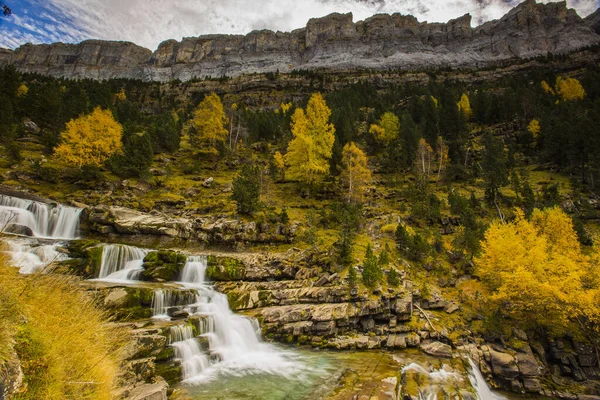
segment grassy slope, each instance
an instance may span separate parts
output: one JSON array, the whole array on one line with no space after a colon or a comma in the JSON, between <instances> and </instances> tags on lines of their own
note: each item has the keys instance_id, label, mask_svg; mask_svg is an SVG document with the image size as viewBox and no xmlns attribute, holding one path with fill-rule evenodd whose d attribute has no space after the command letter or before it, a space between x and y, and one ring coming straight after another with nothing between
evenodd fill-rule
<instances>
[{"instance_id":1,"label":"grassy slope","mask_svg":"<svg viewBox=\"0 0 600 400\"><path fill-rule=\"evenodd\" d=\"M111 399L119 372L120 350L123 346L124 336L106 321L105 314L97 308L81 289L69 277L49 275L21 276L16 268L7 266L6 260L1 259L0 267L0 375L5 372L2 365L18 356L25 378L25 384L14 399Z\"/></svg>"}]
</instances>

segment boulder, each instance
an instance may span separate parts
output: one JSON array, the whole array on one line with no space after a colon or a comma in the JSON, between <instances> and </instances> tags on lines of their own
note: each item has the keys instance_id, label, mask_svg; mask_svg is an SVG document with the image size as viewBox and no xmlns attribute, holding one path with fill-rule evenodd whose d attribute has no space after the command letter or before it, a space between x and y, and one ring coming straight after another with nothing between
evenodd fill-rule
<instances>
[{"instance_id":1,"label":"boulder","mask_svg":"<svg viewBox=\"0 0 600 400\"><path fill-rule=\"evenodd\" d=\"M215 181L213 177L209 177L204 180L201 185L205 188L211 188Z\"/></svg>"},{"instance_id":2,"label":"boulder","mask_svg":"<svg viewBox=\"0 0 600 400\"><path fill-rule=\"evenodd\" d=\"M507 353L497 351L493 349L489 348L490 362L493 374L508 380L512 380L518 377L520 372L519 371L515 357Z\"/></svg>"},{"instance_id":3,"label":"boulder","mask_svg":"<svg viewBox=\"0 0 600 400\"><path fill-rule=\"evenodd\" d=\"M169 385L167 383L163 378L157 377L154 383L147 383L139 385L135 387L131 390L126 398L134 400L167 400L167 393Z\"/></svg>"},{"instance_id":4,"label":"boulder","mask_svg":"<svg viewBox=\"0 0 600 400\"><path fill-rule=\"evenodd\" d=\"M187 257L184 255L174 251L162 250L148 253L144 259L143 266L144 270L141 275L143 280L148 281L158 282L177 281L186 262Z\"/></svg>"},{"instance_id":5,"label":"boulder","mask_svg":"<svg viewBox=\"0 0 600 400\"><path fill-rule=\"evenodd\" d=\"M452 358L452 347L446 344L436 341L431 342L421 343L420 347L422 351L426 353L435 357Z\"/></svg>"},{"instance_id":6,"label":"boulder","mask_svg":"<svg viewBox=\"0 0 600 400\"><path fill-rule=\"evenodd\" d=\"M9 224L4 228L3 232L32 237L36 235L34 233L33 231L30 227L23 225L14 223L10 223L12 224Z\"/></svg>"}]
</instances>

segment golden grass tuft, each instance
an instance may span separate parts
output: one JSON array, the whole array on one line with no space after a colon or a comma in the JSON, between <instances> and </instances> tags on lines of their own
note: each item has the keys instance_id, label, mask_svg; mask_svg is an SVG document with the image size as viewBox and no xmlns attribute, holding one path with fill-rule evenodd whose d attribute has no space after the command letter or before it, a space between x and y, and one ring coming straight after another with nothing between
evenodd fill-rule
<instances>
[{"instance_id":1,"label":"golden grass tuft","mask_svg":"<svg viewBox=\"0 0 600 400\"><path fill-rule=\"evenodd\" d=\"M6 259L0 259L0 374L3 363L7 361L11 353L19 357L25 378L25 387L13 399L112 399L111 392L116 386L125 336L122 331L107 322L106 314L95 305L90 297L67 276L49 274L26 276L20 275L17 269L9 266Z\"/></svg>"}]
</instances>

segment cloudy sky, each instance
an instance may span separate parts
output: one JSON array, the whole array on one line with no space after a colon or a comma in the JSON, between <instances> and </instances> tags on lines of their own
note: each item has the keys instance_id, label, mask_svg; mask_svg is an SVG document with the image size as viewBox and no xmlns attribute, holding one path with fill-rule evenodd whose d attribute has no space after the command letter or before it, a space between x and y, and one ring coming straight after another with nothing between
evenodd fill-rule
<instances>
[{"instance_id":1,"label":"cloudy sky","mask_svg":"<svg viewBox=\"0 0 600 400\"><path fill-rule=\"evenodd\" d=\"M304 26L309 18L323 16L333 12L353 12L355 21L364 19L376 13L391 13L396 12L415 15L420 21L443 22L469 12L473 17L473 24L477 25L488 20L498 18L522 0L200 0L161 1L157 0L1 0L14 11L11 17L0 17L0 47L15 48L25 43L78 42L85 39L93 38L130 41L153 50L164 40L172 38L179 40L183 37L212 33L246 33L256 29L266 29L287 31ZM575 8L581 16L586 16L600 7L600 0L567 0L569 7Z\"/></svg>"}]
</instances>

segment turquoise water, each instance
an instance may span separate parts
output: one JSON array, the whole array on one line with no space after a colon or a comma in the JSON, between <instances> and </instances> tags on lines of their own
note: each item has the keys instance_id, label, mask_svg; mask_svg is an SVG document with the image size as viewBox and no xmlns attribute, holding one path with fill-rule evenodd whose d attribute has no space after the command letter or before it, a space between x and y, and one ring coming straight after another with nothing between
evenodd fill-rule
<instances>
[{"instance_id":1,"label":"turquoise water","mask_svg":"<svg viewBox=\"0 0 600 400\"><path fill-rule=\"evenodd\" d=\"M298 366L293 370L281 371L281 373L271 374L248 371L233 375L229 373L217 375L213 380L192 385L181 384L179 388L185 390L185 394L193 399L220 400L296 400L325 398L336 384L341 372L340 367L332 353L328 353L309 350L279 348L288 359Z\"/></svg>"}]
</instances>

